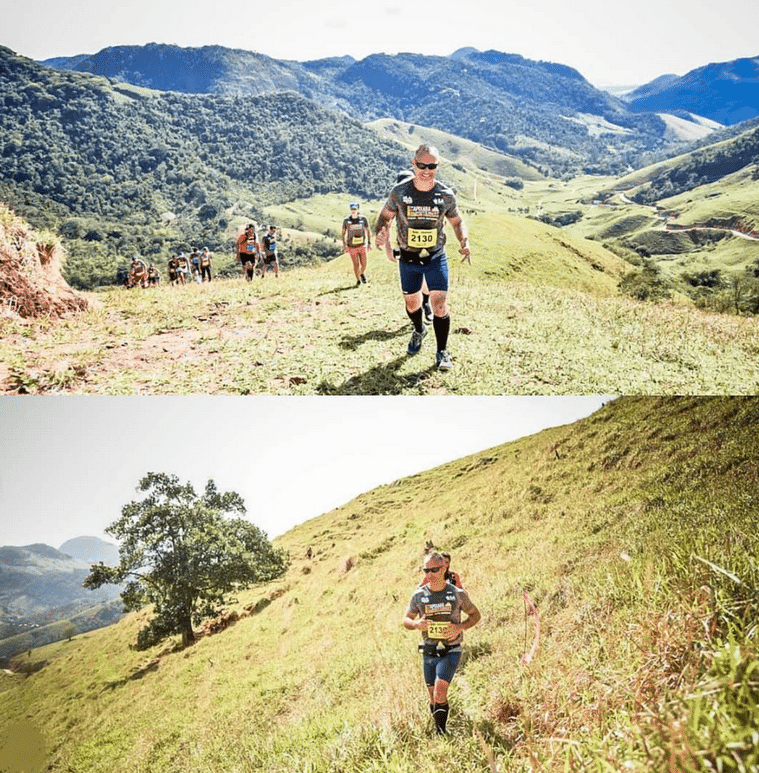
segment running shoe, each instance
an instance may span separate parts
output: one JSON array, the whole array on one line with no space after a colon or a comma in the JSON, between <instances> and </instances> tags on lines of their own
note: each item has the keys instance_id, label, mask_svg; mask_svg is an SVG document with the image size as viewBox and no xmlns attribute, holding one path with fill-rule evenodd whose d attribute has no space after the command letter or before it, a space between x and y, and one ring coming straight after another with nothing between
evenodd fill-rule
<instances>
[{"instance_id":1,"label":"running shoe","mask_svg":"<svg viewBox=\"0 0 759 773\"><path fill-rule=\"evenodd\" d=\"M427 303L423 303L423 310L424 322L427 324L431 324L433 320L433 313L430 305L428 301Z\"/></svg>"},{"instance_id":2,"label":"running shoe","mask_svg":"<svg viewBox=\"0 0 759 773\"><path fill-rule=\"evenodd\" d=\"M453 365L452 361L449 355L446 350L442 350L437 352L436 357L436 361L437 369L446 371L452 369Z\"/></svg>"},{"instance_id":3,"label":"running shoe","mask_svg":"<svg viewBox=\"0 0 759 773\"><path fill-rule=\"evenodd\" d=\"M367 282L366 278L364 274L362 274L361 273L360 278L361 283L366 284Z\"/></svg>"},{"instance_id":4,"label":"running shoe","mask_svg":"<svg viewBox=\"0 0 759 773\"><path fill-rule=\"evenodd\" d=\"M423 339L427 332L426 328L423 327L421 331L419 332L414 329L408 346L407 353L410 355L415 355L420 351Z\"/></svg>"}]
</instances>

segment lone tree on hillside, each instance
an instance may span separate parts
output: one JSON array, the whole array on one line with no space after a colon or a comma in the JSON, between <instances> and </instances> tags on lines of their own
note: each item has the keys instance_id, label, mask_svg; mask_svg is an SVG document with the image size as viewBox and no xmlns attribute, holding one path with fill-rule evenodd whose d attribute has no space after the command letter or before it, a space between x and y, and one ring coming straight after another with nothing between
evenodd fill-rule
<instances>
[{"instance_id":1,"label":"lone tree on hillside","mask_svg":"<svg viewBox=\"0 0 759 773\"><path fill-rule=\"evenodd\" d=\"M154 604L154 617L138 634L136 649L147 649L170 635L181 634L184 647L195 640L193 625L217 614L226 594L239 588L281 576L287 569L288 561L284 552L273 548L264 532L241 517L246 511L242 498L235 492L220 493L210 479L202 496L198 496L189 483L181 485L177 476L160 473L148 473L139 483L137 490L148 493L141 501L133 501L123 507L121 517L105 530L120 542L118 566L93 565L83 585L93 590L107 584L127 583L121 596L127 611L136 610L149 603Z\"/></svg>"}]
</instances>

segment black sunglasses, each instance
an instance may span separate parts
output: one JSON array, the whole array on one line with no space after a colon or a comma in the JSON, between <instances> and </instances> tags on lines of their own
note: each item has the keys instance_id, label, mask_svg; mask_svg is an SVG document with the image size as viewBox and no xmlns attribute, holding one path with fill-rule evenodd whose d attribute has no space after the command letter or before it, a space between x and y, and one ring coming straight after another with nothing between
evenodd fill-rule
<instances>
[{"instance_id":1,"label":"black sunglasses","mask_svg":"<svg viewBox=\"0 0 759 773\"><path fill-rule=\"evenodd\" d=\"M429 572L435 573L439 571L439 570L443 568L442 566L437 566L439 567L429 568L425 568L422 570L426 573L431 573Z\"/></svg>"},{"instance_id":2,"label":"black sunglasses","mask_svg":"<svg viewBox=\"0 0 759 773\"><path fill-rule=\"evenodd\" d=\"M420 169L428 169L433 170L438 167L438 163L426 163L415 161L415 165Z\"/></svg>"}]
</instances>

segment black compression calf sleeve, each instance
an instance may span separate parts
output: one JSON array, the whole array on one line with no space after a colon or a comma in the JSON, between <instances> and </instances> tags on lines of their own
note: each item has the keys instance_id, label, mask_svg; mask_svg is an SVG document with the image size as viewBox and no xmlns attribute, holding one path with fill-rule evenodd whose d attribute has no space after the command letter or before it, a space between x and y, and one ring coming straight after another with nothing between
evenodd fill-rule
<instances>
[{"instance_id":1,"label":"black compression calf sleeve","mask_svg":"<svg viewBox=\"0 0 759 773\"><path fill-rule=\"evenodd\" d=\"M412 322L414 327L417 332L421 332L423 328L423 311L421 307L414 312L410 312L406 310L407 315Z\"/></svg>"},{"instance_id":2,"label":"black compression calf sleeve","mask_svg":"<svg viewBox=\"0 0 759 773\"><path fill-rule=\"evenodd\" d=\"M450 317L448 314L444 317L433 316L433 326L435 333L437 346L437 350L441 351L446 349L450 328Z\"/></svg>"},{"instance_id":3,"label":"black compression calf sleeve","mask_svg":"<svg viewBox=\"0 0 759 773\"><path fill-rule=\"evenodd\" d=\"M436 725L436 730L438 734L445 734L447 721L449 710L449 704L447 703L435 703L434 706L433 715Z\"/></svg>"}]
</instances>

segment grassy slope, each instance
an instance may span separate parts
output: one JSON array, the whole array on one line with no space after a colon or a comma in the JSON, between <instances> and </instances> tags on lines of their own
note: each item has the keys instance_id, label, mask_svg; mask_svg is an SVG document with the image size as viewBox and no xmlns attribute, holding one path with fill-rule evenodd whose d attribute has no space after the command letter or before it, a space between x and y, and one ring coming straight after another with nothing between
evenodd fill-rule
<instances>
[{"instance_id":1,"label":"grassy slope","mask_svg":"<svg viewBox=\"0 0 759 773\"><path fill-rule=\"evenodd\" d=\"M220 634L205 637L184 652L167 645L141 654L128 649L147 613L132 614L116 626L43 648L20 660L33 676L2 675L4 712L0 734L17 729L44 734L46 770L75 772L240 771L394 771L432 773L445 765L464 771L486 771L490 756L505 770L664 770L663 754L681 755L691 742L686 731L668 742L663 727L685 727L670 698L693 690L717 642L721 618L716 613L727 579L687 556L694 553L754 582L747 590L756 596L756 535L755 515L740 494L757 481L756 399L639 398L616 401L585 420L495 448L374 490L294 529L276 541L290 551L294 563L284 580L241 594L237 610L264 600L257 611ZM483 622L467 636L468 653L451 691L453 745L432 738L413 636L399 626L404 606L417 580L423 544L429 539L454 551L454 565L483 614ZM518 662L533 633L525 629L520 592L526 588L542 611L542 641L534 665L525 668ZM756 657L750 636L739 644ZM304 558L306 546L313 546L313 560Z\"/></svg>"},{"instance_id":2,"label":"grassy slope","mask_svg":"<svg viewBox=\"0 0 759 773\"><path fill-rule=\"evenodd\" d=\"M543 177L534 169L515 157L487 148L482 145L434 128L419 126L392 119L380 119L366 125L375 130L382 136L400 143L408 148L410 157L419 145L424 142L437 147L443 159L453 160L459 165L479 174L494 175L502 177L517 177L523 180L539 180ZM446 170L450 176L451 170Z\"/></svg>"},{"instance_id":3,"label":"grassy slope","mask_svg":"<svg viewBox=\"0 0 759 773\"><path fill-rule=\"evenodd\" d=\"M654 253L653 259L668 279L677 282L682 274L719 269L727 276L742 276L747 268L753 271L759 256L759 243L734 236L704 244L683 242L684 235L663 234L663 221L652 214L652 208L631 204L623 205L616 196L610 209L590 211L588 220L577 232L587 236L612 242L616 239L649 248ZM725 176L710 185L702 185L679 195L657 201L657 208L666 212L669 222L677 226L711 226L735 228L745 233L759 232L759 201L756 195L755 164ZM704 152L695 151L641 169L597 188L627 192L630 196L640 187L664 173L691 163L693 155ZM731 140L713 144L712 152L729 149ZM620 213L633 219L628 222L619 217ZM631 226L626 230L620 226L626 222ZM618 233L608 234L612 225ZM648 223L641 223L647 212ZM669 241L673 249L666 248Z\"/></svg>"},{"instance_id":4,"label":"grassy slope","mask_svg":"<svg viewBox=\"0 0 759 773\"><path fill-rule=\"evenodd\" d=\"M757 392L756 350L758 320L714 315L679 306L641 304L616 296L616 284L626 265L598 243L508 212L508 200L483 204L464 197L474 254L472 268L451 260L452 333L449 344L455 370L442 376L434 370L433 337L428 335L421 355L411 359L404 354L410 332L397 283L397 268L376 251L369 253L369 286L356 289L346 255L320 267L295 269L250 285L238 279L209 285L127 292L121 289L96 296L103 304L76 318L56 323L43 319L29 324L0 319L0 380L5 392L119 394L536 394L626 393L631 394L741 394ZM291 216L302 218L304 228L323 233L339 224L347 206L336 196L305 201ZM380 203L367 202L362 209L372 220ZM501 197L501 192L480 185L482 196ZM568 190L555 190L554 195L568 196Z\"/></svg>"}]
</instances>

